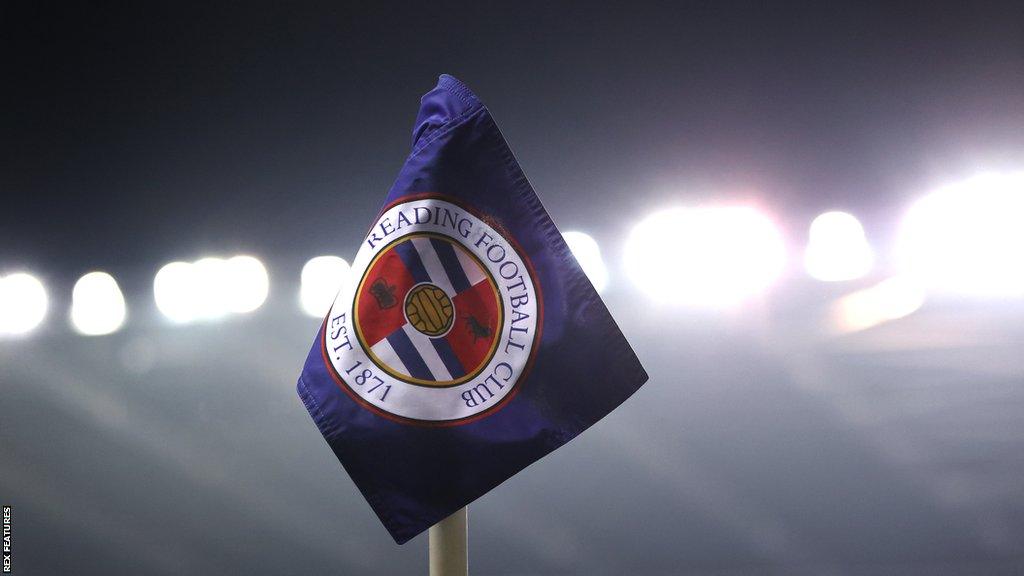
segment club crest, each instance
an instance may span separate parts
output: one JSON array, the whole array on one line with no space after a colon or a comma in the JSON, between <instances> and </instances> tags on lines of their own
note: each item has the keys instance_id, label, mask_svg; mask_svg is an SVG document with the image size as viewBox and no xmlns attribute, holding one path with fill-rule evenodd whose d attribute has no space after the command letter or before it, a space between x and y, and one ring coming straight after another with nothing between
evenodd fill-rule
<instances>
[{"instance_id":1,"label":"club crest","mask_svg":"<svg viewBox=\"0 0 1024 576\"><path fill-rule=\"evenodd\" d=\"M512 394L530 362L539 334L540 304L532 268L513 242L472 212L439 196L404 201L386 209L371 229L353 263L357 284L340 292L326 321L323 344L324 359L340 387L375 412L406 422L429 424L458 424L496 410Z\"/></svg>"}]
</instances>

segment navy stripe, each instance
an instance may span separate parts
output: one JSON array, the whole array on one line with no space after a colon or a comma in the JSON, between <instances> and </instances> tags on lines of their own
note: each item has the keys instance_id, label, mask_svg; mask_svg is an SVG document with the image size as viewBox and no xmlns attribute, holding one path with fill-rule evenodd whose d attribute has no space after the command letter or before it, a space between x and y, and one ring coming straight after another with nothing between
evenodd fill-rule
<instances>
[{"instance_id":1,"label":"navy stripe","mask_svg":"<svg viewBox=\"0 0 1024 576\"><path fill-rule=\"evenodd\" d=\"M431 343L454 380L466 374L464 370L449 342L444 338L431 339Z\"/></svg>"},{"instance_id":2,"label":"navy stripe","mask_svg":"<svg viewBox=\"0 0 1024 576\"><path fill-rule=\"evenodd\" d=\"M414 246L411 241L404 241L395 245L394 249L399 255L404 264L416 283L429 282L431 279L426 271Z\"/></svg>"},{"instance_id":3,"label":"navy stripe","mask_svg":"<svg viewBox=\"0 0 1024 576\"><path fill-rule=\"evenodd\" d=\"M454 248L449 242L435 238L431 238L430 241L457 295L471 287L468 279L459 261Z\"/></svg>"},{"instance_id":4,"label":"navy stripe","mask_svg":"<svg viewBox=\"0 0 1024 576\"><path fill-rule=\"evenodd\" d=\"M416 378L433 381L437 378L432 374L424 361L421 357L402 327L386 337L388 341L402 362L410 372L410 375Z\"/></svg>"}]
</instances>

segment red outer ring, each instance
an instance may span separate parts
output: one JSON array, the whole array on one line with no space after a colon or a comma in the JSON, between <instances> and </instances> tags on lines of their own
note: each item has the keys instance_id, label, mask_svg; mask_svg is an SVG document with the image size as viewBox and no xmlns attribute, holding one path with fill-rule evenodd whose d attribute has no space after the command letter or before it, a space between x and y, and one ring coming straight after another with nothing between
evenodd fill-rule
<instances>
[{"instance_id":1,"label":"red outer ring","mask_svg":"<svg viewBox=\"0 0 1024 576\"><path fill-rule=\"evenodd\" d=\"M544 314L544 302L541 288L537 281L537 276L531 260L515 238L510 235L502 238L511 244L528 268L538 303L538 317L536 333L529 357L519 377L513 385L512 390L495 405L476 414L459 419L434 421L414 419L396 415L383 410L365 400L353 391L336 370L328 357L326 345L327 323L330 313L325 317L322 328L321 353L326 368L338 387L364 408L379 416L399 423L431 428L456 426L470 423L486 417L502 408L515 396L533 368L539 343L542 337ZM389 203L380 210L374 220L376 222L382 214L396 205L422 199L437 198L453 204L470 213L482 221L493 227L480 212L453 198L440 194L427 192L406 196Z\"/></svg>"}]
</instances>

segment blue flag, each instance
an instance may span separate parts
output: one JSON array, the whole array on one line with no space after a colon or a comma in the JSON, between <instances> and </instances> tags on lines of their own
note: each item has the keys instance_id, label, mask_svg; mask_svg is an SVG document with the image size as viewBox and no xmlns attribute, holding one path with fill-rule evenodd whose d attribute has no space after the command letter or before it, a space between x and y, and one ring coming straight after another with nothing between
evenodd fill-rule
<instances>
[{"instance_id":1,"label":"blue flag","mask_svg":"<svg viewBox=\"0 0 1024 576\"><path fill-rule=\"evenodd\" d=\"M391 535L401 545L584 431L624 401L648 379L646 373L545 210L485 106L462 82L444 74L436 87L422 98L410 154L353 261L354 282L340 291L317 336L298 382L298 393L324 438Z\"/></svg>"}]
</instances>

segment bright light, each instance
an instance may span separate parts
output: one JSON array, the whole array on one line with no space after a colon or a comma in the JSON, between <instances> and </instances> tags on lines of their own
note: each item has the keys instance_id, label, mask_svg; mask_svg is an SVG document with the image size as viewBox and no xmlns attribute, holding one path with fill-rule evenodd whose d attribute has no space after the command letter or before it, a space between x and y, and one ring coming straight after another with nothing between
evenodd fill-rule
<instances>
[{"instance_id":1,"label":"bright light","mask_svg":"<svg viewBox=\"0 0 1024 576\"><path fill-rule=\"evenodd\" d=\"M300 304L303 310L308 315L322 318L329 310L340 289L347 285L351 277L350 265L342 258L334 256L320 256L310 259L304 266L301 273Z\"/></svg>"},{"instance_id":2,"label":"bright light","mask_svg":"<svg viewBox=\"0 0 1024 576\"><path fill-rule=\"evenodd\" d=\"M912 276L929 290L986 296L1024 296L1024 173L1008 175L988 175L974 178L939 190L925 197L912 207L902 224L897 245L897 263L905 273Z\"/></svg>"},{"instance_id":3,"label":"bright light","mask_svg":"<svg viewBox=\"0 0 1024 576\"><path fill-rule=\"evenodd\" d=\"M890 321L905 317L918 310L925 302L925 292L914 280L904 277L895 277L886 280L872 287L852 293L839 299L833 307L832 314L833 327L837 332L844 333L859 331Z\"/></svg>"},{"instance_id":4,"label":"bright light","mask_svg":"<svg viewBox=\"0 0 1024 576\"><path fill-rule=\"evenodd\" d=\"M231 296L228 301L227 307L230 312L238 314L251 312L259 308L265 302L269 292L269 277L265 266L257 259L251 256L235 256L225 263L227 282Z\"/></svg>"},{"instance_id":5,"label":"bright light","mask_svg":"<svg viewBox=\"0 0 1024 576\"><path fill-rule=\"evenodd\" d=\"M24 335L36 328L42 321L47 313L48 303L46 291L41 281L28 273L15 273L4 277L0 277L0 335Z\"/></svg>"},{"instance_id":6,"label":"bright light","mask_svg":"<svg viewBox=\"0 0 1024 576\"><path fill-rule=\"evenodd\" d=\"M230 311L232 296L232 282L226 266L226 262L223 258L207 257L193 262L193 280L196 284L195 292L198 297L193 302L193 315L200 320L215 320L226 316Z\"/></svg>"},{"instance_id":7,"label":"bright light","mask_svg":"<svg viewBox=\"0 0 1024 576\"><path fill-rule=\"evenodd\" d=\"M862 226L855 216L844 212L833 211L824 213L815 218L810 226L809 239L804 262L807 272L816 279L829 282L853 280L865 276L870 270L873 264L873 255Z\"/></svg>"},{"instance_id":8,"label":"bright light","mask_svg":"<svg viewBox=\"0 0 1024 576\"><path fill-rule=\"evenodd\" d=\"M638 285L653 298L675 304L694 306L725 307L735 306L769 287L781 273L785 260L785 248L779 232L768 217L750 207L702 207L669 209L649 216L634 228L626 244L626 264L630 275Z\"/></svg>"},{"instance_id":9,"label":"bright light","mask_svg":"<svg viewBox=\"0 0 1024 576\"><path fill-rule=\"evenodd\" d=\"M71 320L75 329L80 333L86 335L104 335L117 331L122 325L126 316L126 307L123 295L115 279L105 272L90 272L79 279L74 286L72 296Z\"/></svg>"},{"instance_id":10,"label":"bright light","mask_svg":"<svg viewBox=\"0 0 1024 576\"><path fill-rule=\"evenodd\" d=\"M219 319L229 314L240 314L257 310L265 301L269 291L269 279L265 266L258 260L250 256L237 256L227 260L211 257L201 259L193 263L175 262L165 265L157 274L154 281L154 296L158 308L167 318L177 323Z\"/></svg>"},{"instance_id":11,"label":"bright light","mask_svg":"<svg viewBox=\"0 0 1024 576\"><path fill-rule=\"evenodd\" d=\"M572 253L595 288L599 293L603 291L608 281L608 272L602 257L599 245L592 237L585 233L576 231L568 231L562 234Z\"/></svg>"},{"instance_id":12,"label":"bright light","mask_svg":"<svg viewBox=\"0 0 1024 576\"><path fill-rule=\"evenodd\" d=\"M157 307L166 317L175 322L183 323L196 319L196 300L200 297L196 292L198 285L194 278L194 265L184 262L172 262L162 267L155 276L154 283L154 296Z\"/></svg>"}]
</instances>

